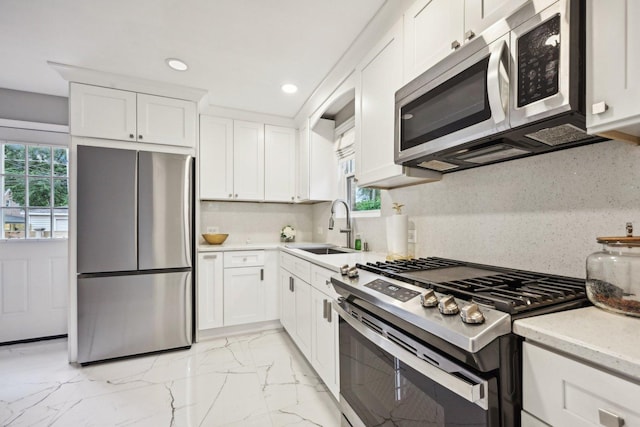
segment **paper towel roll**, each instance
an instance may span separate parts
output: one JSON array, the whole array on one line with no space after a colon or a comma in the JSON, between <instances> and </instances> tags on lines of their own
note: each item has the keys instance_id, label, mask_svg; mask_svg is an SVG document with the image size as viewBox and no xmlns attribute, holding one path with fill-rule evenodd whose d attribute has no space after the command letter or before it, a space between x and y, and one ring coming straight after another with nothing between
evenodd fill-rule
<instances>
[{"instance_id":1,"label":"paper towel roll","mask_svg":"<svg viewBox=\"0 0 640 427\"><path fill-rule=\"evenodd\" d=\"M387 233L388 259L403 259L408 257L408 216L403 214L398 214L387 217Z\"/></svg>"}]
</instances>

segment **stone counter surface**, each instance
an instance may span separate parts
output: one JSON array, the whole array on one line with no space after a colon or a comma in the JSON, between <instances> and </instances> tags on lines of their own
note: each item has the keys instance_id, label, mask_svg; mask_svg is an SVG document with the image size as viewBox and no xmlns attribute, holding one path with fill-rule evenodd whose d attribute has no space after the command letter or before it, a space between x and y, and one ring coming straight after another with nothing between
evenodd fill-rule
<instances>
[{"instance_id":1,"label":"stone counter surface","mask_svg":"<svg viewBox=\"0 0 640 427\"><path fill-rule=\"evenodd\" d=\"M592 306L584 308L522 319L514 322L514 332L528 340L539 343L556 350L587 361L640 382L640 318L618 315Z\"/></svg>"}]
</instances>

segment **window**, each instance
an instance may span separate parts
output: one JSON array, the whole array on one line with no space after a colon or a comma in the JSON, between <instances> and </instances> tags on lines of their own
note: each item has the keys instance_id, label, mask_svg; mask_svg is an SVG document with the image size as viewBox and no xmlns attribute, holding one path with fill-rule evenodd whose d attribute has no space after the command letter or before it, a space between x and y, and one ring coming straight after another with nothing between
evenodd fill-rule
<instances>
[{"instance_id":1,"label":"window","mask_svg":"<svg viewBox=\"0 0 640 427\"><path fill-rule=\"evenodd\" d=\"M44 239L68 237L68 149L63 147L20 143L7 142L0 144L2 151L1 177L2 203L0 215L2 219L2 239Z\"/></svg>"},{"instance_id":2,"label":"window","mask_svg":"<svg viewBox=\"0 0 640 427\"><path fill-rule=\"evenodd\" d=\"M344 132L336 139L336 152L339 159L339 165L341 172L341 186L344 190L345 198L355 216L365 216L368 214L379 215L381 204L380 189L364 188L358 187L355 177L355 152L354 148L355 134L355 129L352 127Z\"/></svg>"}]
</instances>

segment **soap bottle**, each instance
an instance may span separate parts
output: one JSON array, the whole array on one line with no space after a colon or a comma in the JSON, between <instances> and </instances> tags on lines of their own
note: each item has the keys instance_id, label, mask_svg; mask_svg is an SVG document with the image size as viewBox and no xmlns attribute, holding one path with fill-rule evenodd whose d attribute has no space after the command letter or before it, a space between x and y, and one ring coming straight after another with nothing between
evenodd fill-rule
<instances>
[{"instance_id":1,"label":"soap bottle","mask_svg":"<svg viewBox=\"0 0 640 427\"><path fill-rule=\"evenodd\" d=\"M361 239L360 234L356 234L355 243L355 245L354 246L356 250L361 250Z\"/></svg>"}]
</instances>

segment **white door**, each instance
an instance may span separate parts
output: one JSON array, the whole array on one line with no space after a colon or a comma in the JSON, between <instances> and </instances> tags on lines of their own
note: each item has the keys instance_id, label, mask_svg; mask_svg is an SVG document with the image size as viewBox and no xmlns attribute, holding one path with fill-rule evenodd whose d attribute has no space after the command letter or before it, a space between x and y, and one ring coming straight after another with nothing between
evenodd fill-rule
<instances>
[{"instance_id":1,"label":"white door","mask_svg":"<svg viewBox=\"0 0 640 427\"><path fill-rule=\"evenodd\" d=\"M309 196L310 152L310 140L308 122L308 118L299 131L299 134L297 148L297 176L296 197L296 201L300 202L309 200L310 194Z\"/></svg>"},{"instance_id":2,"label":"white door","mask_svg":"<svg viewBox=\"0 0 640 427\"><path fill-rule=\"evenodd\" d=\"M245 267L241 268L225 268L224 273L224 325L229 326L256 322L265 320L265 300L264 273L262 267Z\"/></svg>"},{"instance_id":3,"label":"white door","mask_svg":"<svg viewBox=\"0 0 640 427\"><path fill-rule=\"evenodd\" d=\"M8 242L0 243L0 343L67 334L68 290L68 241L61 241L43 242Z\"/></svg>"},{"instance_id":4,"label":"white door","mask_svg":"<svg viewBox=\"0 0 640 427\"><path fill-rule=\"evenodd\" d=\"M275 202L295 202L295 197L296 181L295 177L296 165L296 133L295 129L278 126L265 125L265 200Z\"/></svg>"},{"instance_id":5,"label":"white door","mask_svg":"<svg viewBox=\"0 0 640 427\"><path fill-rule=\"evenodd\" d=\"M109 139L135 141L137 136L136 127L136 94L132 92L75 83L70 84L70 134L76 136L91 137Z\"/></svg>"},{"instance_id":6,"label":"white door","mask_svg":"<svg viewBox=\"0 0 640 427\"><path fill-rule=\"evenodd\" d=\"M198 329L201 330L223 326L223 258L221 253L200 253L198 257L197 309Z\"/></svg>"},{"instance_id":7,"label":"white door","mask_svg":"<svg viewBox=\"0 0 640 427\"><path fill-rule=\"evenodd\" d=\"M295 334L295 320L296 316L295 295L293 289L293 275L285 269L280 269L279 279L280 285L280 321L287 332L293 337Z\"/></svg>"},{"instance_id":8,"label":"white door","mask_svg":"<svg viewBox=\"0 0 640 427\"><path fill-rule=\"evenodd\" d=\"M264 125L259 123L240 121L234 121L234 199L260 201L264 200Z\"/></svg>"},{"instance_id":9,"label":"white door","mask_svg":"<svg viewBox=\"0 0 640 427\"><path fill-rule=\"evenodd\" d=\"M195 147L196 133L196 103L189 101L137 93L137 142L144 142L187 147Z\"/></svg>"},{"instance_id":10,"label":"white door","mask_svg":"<svg viewBox=\"0 0 640 427\"><path fill-rule=\"evenodd\" d=\"M200 188L200 199L233 199L233 120L229 119L207 116L200 116L200 123L199 166Z\"/></svg>"},{"instance_id":11,"label":"white door","mask_svg":"<svg viewBox=\"0 0 640 427\"><path fill-rule=\"evenodd\" d=\"M311 286L307 283L297 277L294 277L294 287L296 314L295 322L296 334L298 339L297 343L303 353L310 360L311 353L312 315Z\"/></svg>"},{"instance_id":12,"label":"white door","mask_svg":"<svg viewBox=\"0 0 640 427\"><path fill-rule=\"evenodd\" d=\"M264 250L264 281L263 285L265 289L265 298L264 302L265 306L265 320L276 320L280 318L280 289L278 265L279 250Z\"/></svg>"},{"instance_id":13,"label":"white door","mask_svg":"<svg viewBox=\"0 0 640 427\"><path fill-rule=\"evenodd\" d=\"M508 16L527 3L528 0L464 0L464 35L465 41L469 40L479 35L483 31L497 21Z\"/></svg>"},{"instance_id":14,"label":"white door","mask_svg":"<svg viewBox=\"0 0 640 427\"><path fill-rule=\"evenodd\" d=\"M338 321L336 312L331 308L331 298L316 289L312 289L313 320L312 323L312 365L319 374L323 381L334 395L338 399L337 359Z\"/></svg>"}]
</instances>

